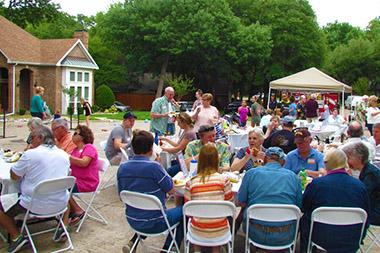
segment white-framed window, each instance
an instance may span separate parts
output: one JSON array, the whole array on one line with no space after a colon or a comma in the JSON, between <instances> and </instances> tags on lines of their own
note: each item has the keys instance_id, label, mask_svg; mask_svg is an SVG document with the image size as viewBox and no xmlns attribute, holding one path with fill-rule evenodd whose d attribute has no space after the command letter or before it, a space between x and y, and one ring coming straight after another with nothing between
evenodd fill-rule
<instances>
[{"instance_id":1,"label":"white-framed window","mask_svg":"<svg viewBox=\"0 0 380 253\"><path fill-rule=\"evenodd\" d=\"M84 69L83 70L79 69L73 69L67 68L64 74L65 86L70 90L70 94L75 94L73 95L65 95L66 99L64 101L63 106L63 110L66 111L67 107L72 107L74 110L74 114L78 113L76 108L81 107L80 100L81 96L82 97L87 100L92 101L92 72Z\"/></svg>"},{"instance_id":2,"label":"white-framed window","mask_svg":"<svg viewBox=\"0 0 380 253\"><path fill-rule=\"evenodd\" d=\"M77 72L77 82L82 82L83 76L83 72Z\"/></svg>"},{"instance_id":3,"label":"white-framed window","mask_svg":"<svg viewBox=\"0 0 380 253\"><path fill-rule=\"evenodd\" d=\"M70 82L75 82L75 72L74 71L70 71L70 80L69 78Z\"/></svg>"},{"instance_id":4,"label":"white-framed window","mask_svg":"<svg viewBox=\"0 0 380 253\"><path fill-rule=\"evenodd\" d=\"M90 74L89 72L85 72L84 75L84 82L89 82L89 78Z\"/></svg>"}]
</instances>

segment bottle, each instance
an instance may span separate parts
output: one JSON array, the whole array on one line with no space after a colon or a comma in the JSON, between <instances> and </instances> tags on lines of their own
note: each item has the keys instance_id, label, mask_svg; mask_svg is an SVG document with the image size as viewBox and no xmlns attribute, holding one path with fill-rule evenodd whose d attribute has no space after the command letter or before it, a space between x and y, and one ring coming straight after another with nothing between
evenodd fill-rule
<instances>
[{"instance_id":1,"label":"bottle","mask_svg":"<svg viewBox=\"0 0 380 253\"><path fill-rule=\"evenodd\" d=\"M189 176L192 177L197 175L197 160L193 159L192 161L191 159L190 165Z\"/></svg>"},{"instance_id":2,"label":"bottle","mask_svg":"<svg viewBox=\"0 0 380 253\"><path fill-rule=\"evenodd\" d=\"M301 186L303 191L304 191L307 183L307 174L305 169L303 167L299 173L299 177L301 181Z\"/></svg>"},{"instance_id":3,"label":"bottle","mask_svg":"<svg viewBox=\"0 0 380 253\"><path fill-rule=\"evenodd\" d=\"M157 132L155 132L154 142L157 146L158 144L158 137L159 137Z\"/></svg>"}]
</instances>

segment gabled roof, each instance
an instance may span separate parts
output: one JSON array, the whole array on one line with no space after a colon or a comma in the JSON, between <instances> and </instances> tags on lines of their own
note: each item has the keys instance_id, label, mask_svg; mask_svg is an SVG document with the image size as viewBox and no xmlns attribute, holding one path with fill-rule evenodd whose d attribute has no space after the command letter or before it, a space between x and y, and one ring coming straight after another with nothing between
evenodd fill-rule
<instances>
[{"instance_id":1,"label":"gabled roof","mask_svg":"<svg viewBox=\"0 0 380 253\"><path fill-rule=\"evenodd\" d=\"M352 89L351 87L333 78L321 71L314 67L302 71L286 77L275 80L270 82L270 88L275 89L298 90L321 91L332 91L352 93Z\"/></svg>"},{"instance_id":2,"label":"gabled roof","mask_svg":"<svg viewBox=\"0 0 380 253\"><path fill-rule=\"evenodd\" d=\"M87 59L97 67L97 65L88 52L84 47L82 43L78 43L78 38L62 39L45 39L41 40L32 35L0 15L0 51L7 59L8 63L18 63L42 65L59 66L63 57L69 53L69 51L73 49L76 44L80 44L84 51Z\"/></svg>"}]
</instances>

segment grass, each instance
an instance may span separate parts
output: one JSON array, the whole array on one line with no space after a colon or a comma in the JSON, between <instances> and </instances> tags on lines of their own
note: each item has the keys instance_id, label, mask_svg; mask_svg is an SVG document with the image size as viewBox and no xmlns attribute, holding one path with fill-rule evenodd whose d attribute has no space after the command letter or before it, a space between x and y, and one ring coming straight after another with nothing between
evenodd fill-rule
<instances>
[{"instance_id":1,"label":"grass","mask_svg":"<svg viewBox=\"0 0 380 253\"><path fill-rule=\"evenodd\" d=\"M118 112L116 113L96 113L91 116L92 119L97 117L101 118L105 118L115 120L122 120L125 113L126 112ZM150 111L134 111L133 113L136 115L138 120L141 120L150 119ZM82 115L81 115L81 119L83 118L84 120L84 116Z\"/></svg>"}]
</instances>

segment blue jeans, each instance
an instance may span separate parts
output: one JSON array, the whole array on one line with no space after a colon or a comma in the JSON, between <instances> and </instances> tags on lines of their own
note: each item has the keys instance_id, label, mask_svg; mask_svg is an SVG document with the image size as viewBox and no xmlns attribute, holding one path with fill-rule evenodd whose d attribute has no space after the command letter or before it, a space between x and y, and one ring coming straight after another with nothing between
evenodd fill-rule
<instances>
[{"instance_id":1,"label":"blue jeans","mask_svg":"<svg viewBox=\"0 0 380 253\"><path fill-rule=\"evenodd\" d=\"M182 241L184 236L183 231L183 217L182 206L177 207L166 210L166 212L167 218L170 225L171 226L179 222L179 224L176 231L175 240L177 243L178 247L180 247ZM155 224L152 228L148 229L142 229L144 230L136 229L144 233L159 233L164 231L167 230L167 226L164 220L162 218L161 221ZM172 241L172 238L170 234L168 234L163 249L167 250Z\"/></svg>"},{"instance_id":2,"label":"blue jeans","mask_svg":"<svg viewBox=\"0 0 380 253\"><path fill-rule=\"evenodd\" d=\"M178 164L176 164L172 166L167 169L168 174L172 177L174 177L177 173L181 171L180 165Z\"/></svg>"},{"instance_id":3,"label":"blue jeans","mask_svg":"<svg viewBox=\"0 0 380 253\"><path fill-rule=\"evenodd\" d=\"M267 222L256 220L250 220L249 234L249 238L260 244L267 245L276 246L280 246L285 245L290 243L294 240L296 231L295 232L296 223L295 221L287 222ZM244 231L246 227L246 220L244 220L243 225L244 225Z\"/></svg>"}]
</instances>

